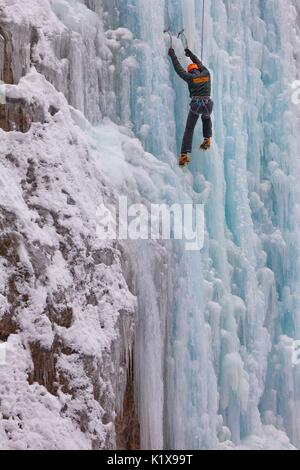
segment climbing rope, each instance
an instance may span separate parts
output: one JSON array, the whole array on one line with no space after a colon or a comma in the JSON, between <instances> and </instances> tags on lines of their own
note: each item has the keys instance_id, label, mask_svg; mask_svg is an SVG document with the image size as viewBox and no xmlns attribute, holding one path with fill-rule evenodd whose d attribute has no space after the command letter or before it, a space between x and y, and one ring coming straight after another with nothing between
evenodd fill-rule
<instances>
[{"instance_id":1,"label":"climbing rope","mask_svg":"<svg viewBox=\"0 0 300 470\"><path fill-rule=\"evenodd\" d=\"M203 62L204 43L205 23L205 0L203 0L202 18L202 35L201 52L201 62Z\"/></svg>"}]
</instances>

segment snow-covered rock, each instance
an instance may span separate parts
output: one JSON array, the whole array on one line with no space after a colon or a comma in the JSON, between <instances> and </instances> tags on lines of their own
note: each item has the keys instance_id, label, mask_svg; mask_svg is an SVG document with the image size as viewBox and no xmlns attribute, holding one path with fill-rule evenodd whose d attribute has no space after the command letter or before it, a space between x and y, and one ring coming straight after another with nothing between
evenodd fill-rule
<instances>
[{"instance_id":1,"label":"snow-covered rock","mask_svg":"<svg viewBox=\"0 0 300 470\"><path fill-rule=\"evenodd\" d=\"M27 133L1 131L0 212L1 234L0 238L1 272L0 297L0 338L7 347L7 364L0 367L0 408L1 448L17 449L112 448L116 446L115 425L117 414L121 414L132 354L136 304L135 294L128 287L133 281L130 271L130 261L123 248L115 242L101 242L96 236L96 212L98 204L110 202L116 197L107 178L101 170L99 155L92 147L79 127L75 125L67 102L44 77L32 69L18 84L7 87L7 96L21 99L30 105L35 101L43 112L43 121L32 123ZM51 107L57 110L52 116Z\"/></svg>"}]
</instances>

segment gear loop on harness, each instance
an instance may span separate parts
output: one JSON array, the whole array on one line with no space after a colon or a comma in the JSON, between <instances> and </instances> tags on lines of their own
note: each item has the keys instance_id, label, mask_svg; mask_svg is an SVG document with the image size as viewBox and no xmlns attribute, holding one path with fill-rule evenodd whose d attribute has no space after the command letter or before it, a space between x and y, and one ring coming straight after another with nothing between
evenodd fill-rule
<instances>
[{"instance_id":1,"label":"gear loop on harness","mask_svg":"<svg viewBox=\"0 0 300 470\"><path fill-rule=\"evenodd\" d=\"M196 115L199 115L203 113L201 113L201 109L202 109L206 110L206 114L209 115L210 115L210 113L208 109L208 104L210 103L211 99L210 97L206 97L202 96L204 97L193 97L192 103L193 102L195 103L197 107L196 109L192 109L192 106L191 108L191 112Z\"/></svg>"}]
</instances>

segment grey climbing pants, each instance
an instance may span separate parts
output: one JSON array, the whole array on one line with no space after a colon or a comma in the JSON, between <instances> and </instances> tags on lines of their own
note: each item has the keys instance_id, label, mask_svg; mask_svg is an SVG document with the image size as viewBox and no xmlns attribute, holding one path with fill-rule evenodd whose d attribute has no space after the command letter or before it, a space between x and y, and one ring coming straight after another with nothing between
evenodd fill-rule
<instances>
[{"instance_id":1,"label":"grey climbing pants","mask_svg":"<svg viewBox=\"0 0 300 470\"><path fill-rule=\"evenodd\" d=\"M192 149L193 140L194 132L196 125L201 114L203 126L203 134L204 138L212 138L212 125L211 114L213 110L213 101L209 98L193 98L190 105L190 111L188 117L185 131L182 144L181 153L191 153Z\"/></svg>"}]
</instances>

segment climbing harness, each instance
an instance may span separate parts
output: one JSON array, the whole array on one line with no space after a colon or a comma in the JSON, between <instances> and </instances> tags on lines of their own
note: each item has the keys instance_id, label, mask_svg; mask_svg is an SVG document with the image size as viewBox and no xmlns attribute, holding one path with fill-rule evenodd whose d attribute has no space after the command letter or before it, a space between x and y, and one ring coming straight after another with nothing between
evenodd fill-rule
<instances>
[{"instance_id":1,"label":"climbing harness","mask_svg":"<svg viewBox=\"0 0 300 470\"><path fill-rule=\"evenodd\" d=\"M205 114L201 112L203 109L206 110L206 115L210 115L210 113L208 109L208 106L211 101L211 97L207 96L194 96L192 101L193 102L191 103L196 105L196 108L192 108L192 105L191 108L191 112L196 115Z\"/></svg>"}]
</instances>

